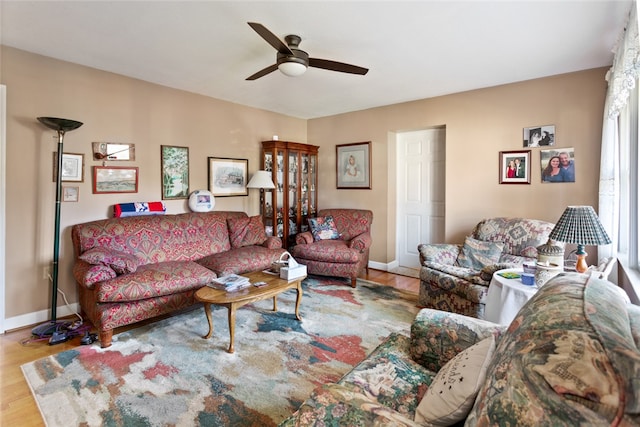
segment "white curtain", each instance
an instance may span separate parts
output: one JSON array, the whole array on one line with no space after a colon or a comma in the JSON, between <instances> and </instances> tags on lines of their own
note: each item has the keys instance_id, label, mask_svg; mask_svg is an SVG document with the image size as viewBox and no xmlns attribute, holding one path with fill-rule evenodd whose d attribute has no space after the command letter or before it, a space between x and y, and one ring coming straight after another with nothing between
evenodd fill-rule
<instances>
[{"instance_id":1,"label":"white curtain","mask_svg":"<svg viewBox=\"0 0 640 427\"><path fill-rule=\"evenodd\" d=\"M633 3L630 13L627 26L616 47L613 65L607 74L608 86L604 112L601 154L598 213L603 224L614 244L598 247L599 257L605 257L616 256L618 250L620 173L619 162L619 115L626 107L631 91L635 90L636 82L640 73L640 47L638 35L638 21L637 6L638 0Z\"/></svg>"}]
</instances>

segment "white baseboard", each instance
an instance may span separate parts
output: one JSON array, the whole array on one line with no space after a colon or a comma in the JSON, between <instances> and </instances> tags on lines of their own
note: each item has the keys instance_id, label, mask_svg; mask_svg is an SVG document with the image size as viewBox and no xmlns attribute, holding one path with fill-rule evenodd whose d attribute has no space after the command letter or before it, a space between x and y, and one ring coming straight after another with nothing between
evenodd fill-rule
<instances>
[{"instance_id":1,"label":"white baseboard","mask_svg":"<svg viewBox=\"0 0 640 427\"><path fill-rule=\"evenodd\" d=\"M38 311L5 319L4 324L4 330L0 332L1 333L12 330L26 327L43 323L50 320L50 309ZM62 306L57 308L57 317L60 318L70 316L80 312L80 307L78 303L73 303L73 304Z\"/></svg>"},{"instance_id":2,"label":"white baseboard","mask_svg":"<svg viewBox=\"0 0 640 427\"><path fill-rule=\"evenodd\" d=\"M384 271L389 271L394 268L397 268L399 264L398 263L397 261L393 261L390 263L381 263L373 261L369 261L368 263L368 267L374 269Z\"/></svg>"}]
</instances>

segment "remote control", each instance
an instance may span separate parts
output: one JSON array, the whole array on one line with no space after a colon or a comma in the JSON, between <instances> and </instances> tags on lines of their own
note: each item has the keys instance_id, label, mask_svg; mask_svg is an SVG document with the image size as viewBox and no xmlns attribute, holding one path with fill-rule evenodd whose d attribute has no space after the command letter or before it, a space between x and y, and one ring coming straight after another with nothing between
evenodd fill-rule
<instances>
[{"instance_id":1,"label":"remote control","mask_svg":"<svg viewBox=\"0 0 640 427\"><path fill-rule=\"evenodd\" d=\"M267 283L263 281L258 281L260 282L255 282L253 285L257 287L261 287L267 285Z\"/></svg>"}]
</instances>

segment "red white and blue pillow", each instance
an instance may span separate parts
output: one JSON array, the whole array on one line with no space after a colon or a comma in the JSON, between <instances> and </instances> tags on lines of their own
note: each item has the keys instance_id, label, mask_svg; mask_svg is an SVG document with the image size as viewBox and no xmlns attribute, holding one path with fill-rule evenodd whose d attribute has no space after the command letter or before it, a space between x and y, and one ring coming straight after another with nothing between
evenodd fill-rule
<instances>
[{"instance_id":1,"label":"red white and blue pillow","mask_svg":"<svg viewBox=\"0 0 640 427\"><path fill-rule=\"evenodd\" d=\"M313 235L314 241L325 240L336 240L341 238L340 234L337 229L335 222L332 216L327 216L325 217L311 218L308 220L312 235Z\"/></svg>"}]
</instances>

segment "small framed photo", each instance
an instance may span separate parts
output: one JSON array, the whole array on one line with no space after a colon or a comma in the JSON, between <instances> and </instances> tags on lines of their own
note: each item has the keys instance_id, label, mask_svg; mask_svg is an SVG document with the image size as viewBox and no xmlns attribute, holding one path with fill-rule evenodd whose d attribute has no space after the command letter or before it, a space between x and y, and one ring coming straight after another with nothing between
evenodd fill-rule
<instances>
[{"instance_id":1,"label":"small framed photo","mask_svg":"<svg viewBox=\"0 0 640 427\"><path fill-rule=\"evenodd\" d=\"M243 196L248 196L248 191L246 187L248 180L248 159L221 158L215 157L208 157L208 190L216 197Z\"/></svg>"},{"instance_id":2,"label":"small framed photo","mask_svg":"<svg viewBox=\"0 0 640 427\"><path fill-rule=\"evenodd\" d=\"M551 146L555 145L555 125L544 125L540 126L528 127L523 129L523 147L536 147Z\"/></svg>"},{"instance_id":3,"label":"small framed photo","mask_svg":"<svg viewBox=\"0 0 640 427\"><path fill-rule=\"evenodd\" d=\"M62 175L61 182L84 182L84 154L70 153L63 153L62 158ZM53 152L53 181L57 181L58 167L58 157L57 152Z\"/></svg>"},{"instance_id":4,"label":"small framed photo","mask_svg":"<svg viewBox=\"0 0 640 427\"><path fill-rule=\"evenodd\" d=\"M367 142L353 143L350 144L336 145L336 189L371 189L371 141Z\"/></svg>"},{"instance_id":5,"label":"small framed photo","mask_svg":"<svg viewBox=\"0 0 640 427\"><path fill-rule=\"evenodd\" d=\"M169 146L161 145L161 159L162 199L187 199L189 196L189 158L188 147Z\"/></svg>"},{"instance_id":6,"label":"small framed photo","mask_svg":"<svg viewBox=\"0 0 640 427\"><path fill-rule=\"evenodd\" d=\"M499 184L530 184L531 180L531 150L524 150L520 151L501 151L499 154Z\"/></svg>"},{"instance_id":7,"label":"small framed photo","mask_svg":"<svg viewBox=\"0 0 640 427\"><path fill-rule=\"evenodd\" d=\"M77 186L62 186L62 201L65 202L78 202L79 196L79 187Z\"/></svg>"},{"instance_id":8,"label":"small framed photo","mask_svg":"<svg viewBox=\"0 0 640 427\"><path fill-rule=\"evenodd\" d=\"M540 150L541 174L541 183L575 182L575 159L574 148L557 148L559 149L545 150Z\"/></svg>"},{"instance_id":9,"label":"small framed photo","mask_svg":"<svg viewBox=\"0 0 640 427\"><path fill-rule=\"evenodd\" d=\"M95 166L93 168L94 173L93 180L93 194L122 193L138 193L138 167Z\"/></svg>"}]
</instances>

